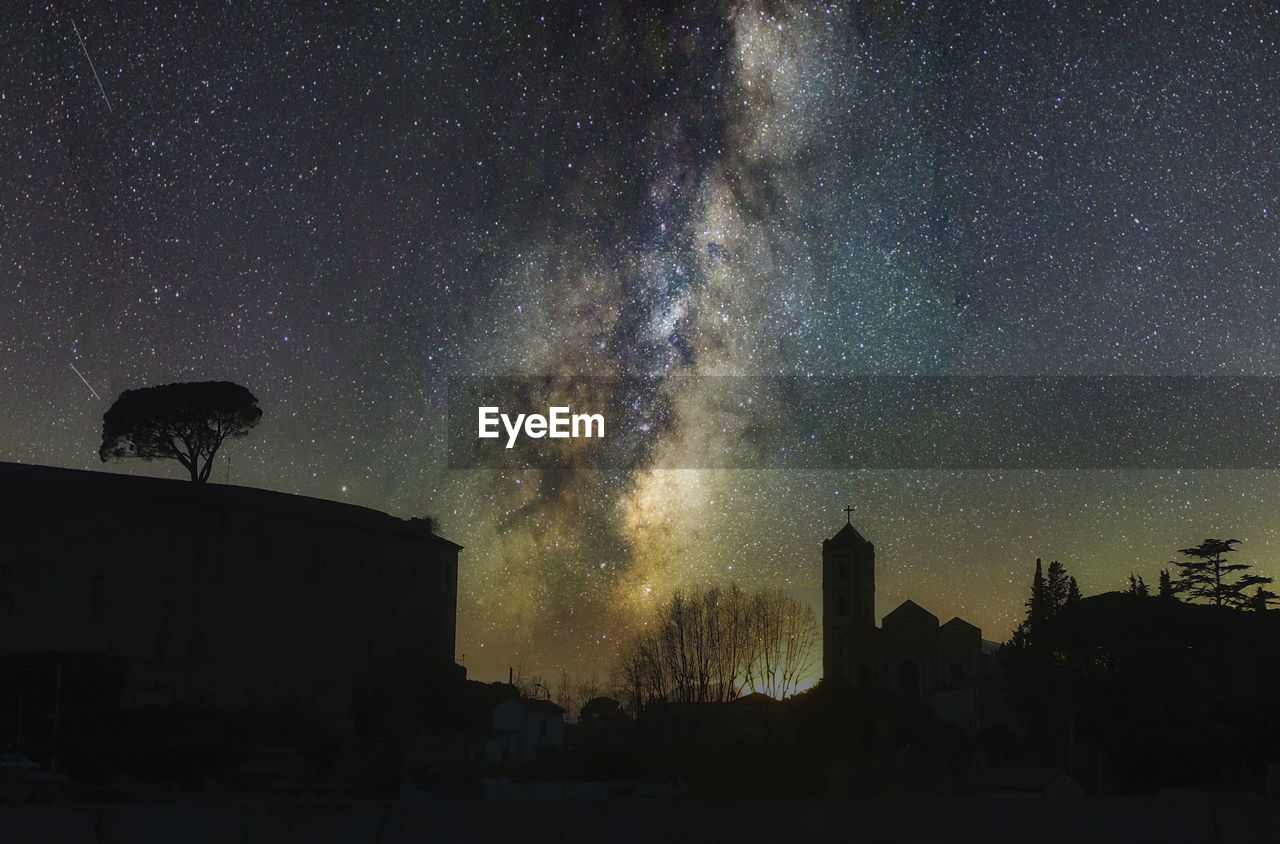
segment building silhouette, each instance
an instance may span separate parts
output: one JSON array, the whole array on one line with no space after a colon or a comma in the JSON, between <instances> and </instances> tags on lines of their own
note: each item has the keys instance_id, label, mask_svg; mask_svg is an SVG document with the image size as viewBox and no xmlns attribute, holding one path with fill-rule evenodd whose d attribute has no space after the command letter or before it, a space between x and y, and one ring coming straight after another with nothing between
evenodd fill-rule
<instances>
[{"instance_id":1,"label":"building silhouette","mask_svg":"<svg viewBox=\"0 0 1280 844\"><path fill-rule=\"evenodd\" d=\"M111 672L121 707L178 705L243 711L266 707L290 706L349 744L376 733L384 745L421 720L421 700L447 679L461 680L454 658L459 546L435 534L429 519L400 519L364 507L256 489L0 462L0 663L27 678L21 692L30 700L48 686L65 713L85 699L72 693L87 671ZM47 719L28 714L24 731L33 738ZM16 697L12 682L0 693Z\"/></svg>"},{"instance_id":2,"label":"building silhouette","mask_svg":"<svg viewBox=\"0 0 1280 844\"><path fill-rule=\"evenodd\" d=\"M940 625L938 617L908 598L884 616L882 625L875 624L875 548L849 521L834 536L823 541L823 677L861 688L885 688L933 705L937 713L973 735L1003 715L1003 707L995 706L991 687L997 671L992 656L997 645L983 641L980 628L958 617Z\"/></svg>"}]
</instances>

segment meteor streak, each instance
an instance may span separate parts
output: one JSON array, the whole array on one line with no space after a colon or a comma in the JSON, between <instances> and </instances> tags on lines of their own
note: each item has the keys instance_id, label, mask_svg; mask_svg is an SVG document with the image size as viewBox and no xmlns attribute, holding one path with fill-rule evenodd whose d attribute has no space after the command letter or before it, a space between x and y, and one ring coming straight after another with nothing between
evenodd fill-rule
<instances>
[{"instance_id":1,"label":"meteor streak","mask_svg":"<svg viewBox=\"0 0 1280 844\"><path fill-rule=\"evenodd\" d=\"M94 389L76 367L75 367L73 363L70 365L73 370L80 378L93 395L95 399L101 400L101 398Z\"/></svg>"},{"instance_id":2,"label":"meteor streak","mask_svg":"<svg viewBox=\"0 0 1280 844\"><path fill-rule=\"evenodd\" d=\"M108 107L109 113L114 114L113 110L97 71L88 52L84 41L73 18L72 21L73 28L92 71L100 91Z\"/></svg>"}]
</instances>

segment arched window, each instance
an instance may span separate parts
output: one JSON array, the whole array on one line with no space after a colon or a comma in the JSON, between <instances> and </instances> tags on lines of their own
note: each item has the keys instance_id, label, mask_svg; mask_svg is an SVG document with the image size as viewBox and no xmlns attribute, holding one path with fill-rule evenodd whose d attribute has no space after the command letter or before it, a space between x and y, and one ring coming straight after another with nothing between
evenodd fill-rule
<instances>
[{"instance_id":1,"label":"arched window","mask_svg":"<svg viewBox=\"0 0 1280 844\"><path fill-rule=\"evenodd\" d=\"M836 615L839 617L845 617L848 613L848 603L846 594L842 592L838 592L836 595Z\"/></svg>"},{"instance_id":2,"label":"arched window","mask_svg":"<svg viewBox=\"0 0 1280 844\"><path fill-rule=\"evenodd\" d=\"M948 668L948 680L950 685L955 686L961 684L965 678L965 670L963 665L957 661L952 661Z\"/></svg>"},{"instance_id":3,"label":"arched window","mask_svg":"<svg viewBox=\"0 0 1280 844\"><path fill-rule=\"evenodd\" d=\"M871 667L864 663L858 665L856 669L856 677L855 681L857 686L861 688L869 688L872 684L872 678Z\"/></svg>"}]
</instances>

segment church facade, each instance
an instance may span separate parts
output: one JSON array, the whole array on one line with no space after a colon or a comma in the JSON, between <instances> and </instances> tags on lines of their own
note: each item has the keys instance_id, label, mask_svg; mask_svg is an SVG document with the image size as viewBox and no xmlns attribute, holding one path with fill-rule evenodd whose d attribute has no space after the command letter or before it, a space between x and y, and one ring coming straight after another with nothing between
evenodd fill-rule
<instances>
[{"instance_id":1,"label":"church facade","mask_svg":"<svg viewBox=\"0 0 1280 844\"><path fill-rule=\"evenodd\" d=\"M887 614L879 627L875 619L875 548L850 522L823 543L823 677L837 679L856 687L889 688L923 701L950 707L958 695L950 693L979 688L992 674L992 644L983 642L980 628L958 617L940 624L938 617L909 599Z\"/></svg>"}]
</instances>

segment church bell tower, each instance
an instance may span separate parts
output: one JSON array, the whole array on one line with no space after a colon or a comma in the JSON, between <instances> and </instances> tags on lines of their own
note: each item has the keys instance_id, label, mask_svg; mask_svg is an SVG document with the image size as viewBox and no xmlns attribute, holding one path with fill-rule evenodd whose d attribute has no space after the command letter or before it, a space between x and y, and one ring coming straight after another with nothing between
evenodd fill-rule
<instances>
[{"instance_id":1,"label":"church bell tower","mask_svg":"<svg viewBox=\"0 0 1280 844\"><path fill-rule=\"evenodd\" d=\"M867 685L877 681L873 675L878 662L874 655L878 640L875 622L875 595L874 546L858 532L851 522L852 507L845 508L847 523L834 536L823 541L823 676L832 680L838 678L857 685Z\"/></svg>"}]
</instances>

